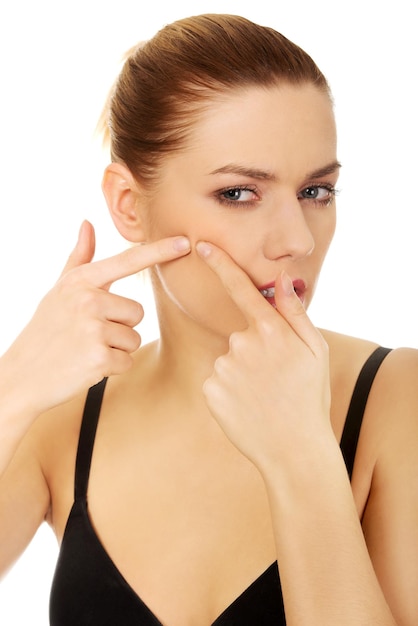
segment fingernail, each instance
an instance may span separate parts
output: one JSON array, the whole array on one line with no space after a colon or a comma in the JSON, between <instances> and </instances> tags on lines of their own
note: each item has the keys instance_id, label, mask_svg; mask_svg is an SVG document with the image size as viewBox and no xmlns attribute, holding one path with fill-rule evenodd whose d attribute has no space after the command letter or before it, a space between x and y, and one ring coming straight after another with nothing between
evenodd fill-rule
<instances>
[{"instance_id":1,"label":"fingernail","mask_svg":"<svg viewBox=\"0 0 418 626\"><path fill-rule=\"evenodd\" d=\"M212 247L208 243L200 241L196 245L196 249L197 251L200 256L205 258L209 256L210 255L212 251Z\"/></svg>"},{"instance_id":2,"label":"fingernail","mask_svg":"<svg viewBox=\"0 0 418 626\"><path fill-rule=\"evenodd\" d=\"M290 278L286 272L282 270L281 277L281 281L283 290L285 294L289 296L295 293L294 291L293 284Z\"/></svg>"},{"instance_id":3,"label":"fingernail","mask_svg":"<svg viewBox=\"0 0 418 626\"><path fill-rule=\"evenodd\" d=\"M174 249L178 251L185 251L190 250L190 241L185 237L179 237L174 240L173 245Z\"/></svg>"}]
</instances>

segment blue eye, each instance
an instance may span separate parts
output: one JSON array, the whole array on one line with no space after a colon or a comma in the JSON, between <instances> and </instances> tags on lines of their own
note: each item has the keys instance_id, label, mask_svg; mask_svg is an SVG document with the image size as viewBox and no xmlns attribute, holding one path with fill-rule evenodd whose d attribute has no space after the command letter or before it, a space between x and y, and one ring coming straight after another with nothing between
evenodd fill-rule
<instances>
[{"instance_id":1,"label":"blue eye","mask_svg":"<svg viewBox=\"0 0 418 626\"><path fill-rule=\"evenodd\" d=\"M318 204L325 205L329 205L333 200L336 194L336 189L331 185L327 185L323 184L321 185L312 185L305 188L300 192L298 197L302 200L310 200Z\"/></svg>"},{"instance_id":2,"label":"blue eye","mask_svg":"<svg viewBox=\"0 0 418 626\"><path fill-rule=\"evenodd\" d=\"M255 187L243 186L236 186L223 189L218 191L216 195L220 203L231 205L248 205L252 204L259 199Z\"/></svg>"}]
</instances>

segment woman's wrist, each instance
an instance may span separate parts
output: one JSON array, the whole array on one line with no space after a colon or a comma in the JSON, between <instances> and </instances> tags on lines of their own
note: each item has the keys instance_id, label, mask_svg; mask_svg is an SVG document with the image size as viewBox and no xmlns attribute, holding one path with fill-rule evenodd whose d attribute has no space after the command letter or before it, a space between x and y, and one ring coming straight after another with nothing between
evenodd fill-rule
<instances>
[{"instance_id":1,"label":"woman's wrist","mask_svg":"<svg viewBox=\"0 0 418 626\"><path fill-rule=\"evenodd\" d=\"M324 429L315 431L309 434L307 433L292 444L283 445L283 441L277 448L277 454L271 454L260 461L257 466L268 489L296 488L297 492L303 489L310 490L313 481L321 480L321 476L328 477L330 472L339 471L346 475L345 467L339 446L331 427L327 425Z\"/></svg>"}]
</instances>

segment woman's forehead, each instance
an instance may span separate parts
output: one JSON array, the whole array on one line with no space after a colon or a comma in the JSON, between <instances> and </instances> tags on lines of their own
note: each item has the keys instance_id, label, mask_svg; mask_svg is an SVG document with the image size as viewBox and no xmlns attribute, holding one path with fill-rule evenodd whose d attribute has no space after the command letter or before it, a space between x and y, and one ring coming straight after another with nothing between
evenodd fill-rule
<instances>
[{"instance_id":1,"label":"woman's forehead","mask_svg":"<svg viewBox=\"0 0 418 626\"><path fill-rule=\"evenodd\" d=\"M281 156L287 159L302 159L311 161L314 169L318 161L325 163L332 162L336 154L336 132L332 104L328 95L311 84L305 84L300 86L287 85L278 87L266 88L255 87L234 91L223 95L206 106L196 118L183 153L186 160L198 159L207 163L208 172L225 166L229 163L251 163L255 166L273 163Z\"/></svg>"}]
</instances>

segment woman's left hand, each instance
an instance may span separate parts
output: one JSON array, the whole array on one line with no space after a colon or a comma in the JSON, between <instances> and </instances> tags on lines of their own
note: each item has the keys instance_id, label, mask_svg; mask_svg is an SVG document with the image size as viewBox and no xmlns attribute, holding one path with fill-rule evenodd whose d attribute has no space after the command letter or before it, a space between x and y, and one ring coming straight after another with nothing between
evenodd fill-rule
<instances>
[{"instance_id":1,"label":"woman's left hand","mask_svg":"<svg viewBox=\"0 0 418 626\"><path fill-rule=\"evenodd\" d=\"M262 471L272 465L283 464L307 450L321 434L331 434L330 413L330 392L328 347L323 337L310 321L288 275L282 272L276 280L275 293L276 309L266 301L247 275L225 252L214 245L203 242L196 247L201 257L219 277L232 299L243 314L248 324L246 330L231 333L229 352L216 360L212 376L204 384L203 391L210 411L232 443Z\"/></svg>"}]
</instances>

